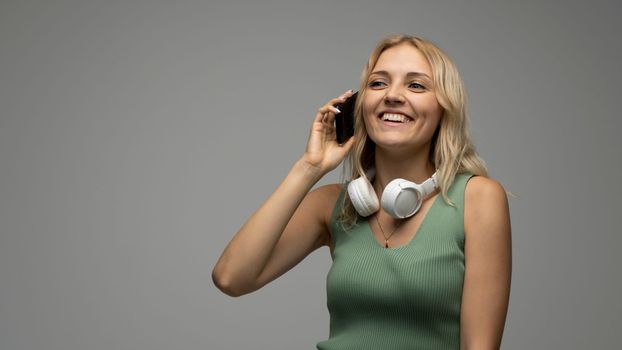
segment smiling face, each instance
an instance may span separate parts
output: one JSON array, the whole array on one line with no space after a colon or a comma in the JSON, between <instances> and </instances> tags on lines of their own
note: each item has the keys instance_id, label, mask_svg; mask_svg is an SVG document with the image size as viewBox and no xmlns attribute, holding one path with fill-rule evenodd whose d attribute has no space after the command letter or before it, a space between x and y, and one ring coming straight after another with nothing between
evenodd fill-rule
<instances>
[{"instance_id":1,"label":"smiling face","mask_svg":"<svg viewBox=\"0 0 622 350\"><path fill-rule=\"evenodd\" d=\"M419 50L409 43L403 43L383 51L370 74L362 103L362 108L366 130L369 136L378 147L394 150L406 148L416 150L421 149L429 144L435 131L438 127L443 110L437 100L434 90L431 67Z\"/></svg>"}]
</instances>

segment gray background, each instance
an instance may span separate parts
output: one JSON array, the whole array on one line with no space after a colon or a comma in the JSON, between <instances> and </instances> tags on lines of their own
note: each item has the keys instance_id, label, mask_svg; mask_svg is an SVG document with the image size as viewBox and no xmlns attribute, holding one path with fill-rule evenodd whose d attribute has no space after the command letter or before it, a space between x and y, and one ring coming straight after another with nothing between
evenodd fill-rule
<instances>
[{"instance_id":1,"label":"gray background","mask_svg":"<svg viewBox=\"0 0 622 350\"><path fill-rule=\"evenodd\" d=\"M324 280L331 263L328 249L318 250L291 271L255 293L233 299L221 293L212 285L210 273L222 250L242 224L278 185L303 150L315 110L350 87L356 89L362 68L375 42L391 33L418 34L435 42L457 62L469 93L473 138L493 177L519 197L510 199L514 258L511 298L503 349L617 349L622 320L620 258L615 254L622 242L618 225L622 190L619 184L622 123L619 110L622 51L620 5L613 1L337 1L91 1L2 1L0 5L0 350L149 349L310 349L329 335ZM339 181L340 167L317 184Z\"/></svg>"}]
</instances>

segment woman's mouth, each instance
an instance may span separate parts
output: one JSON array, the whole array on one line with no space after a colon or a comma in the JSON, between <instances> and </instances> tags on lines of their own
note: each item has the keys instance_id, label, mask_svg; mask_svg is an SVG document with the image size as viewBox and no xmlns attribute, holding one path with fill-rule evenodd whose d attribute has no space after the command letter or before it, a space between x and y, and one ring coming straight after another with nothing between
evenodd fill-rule
<instances>
[{"instance_id":1,"label":"woman's mouth","mask_svg":"<svg viewBox=\"0 0 622 350\"><path fill-rule=\"evenodd\" d=\"M384 125L397 126L409 123L413 121L411 118L403 114L395 113L383 113L380 117L380 118Z\"/></svg>"}]
</instances>

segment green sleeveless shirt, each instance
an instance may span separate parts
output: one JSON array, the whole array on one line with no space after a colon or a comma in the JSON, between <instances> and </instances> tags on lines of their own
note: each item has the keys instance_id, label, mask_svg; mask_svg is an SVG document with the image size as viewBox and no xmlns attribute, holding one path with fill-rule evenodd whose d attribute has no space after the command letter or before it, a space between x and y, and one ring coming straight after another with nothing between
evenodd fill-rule
<instances>
[{"instance_id":1,"label":"green sleeveless shirt","mask_svg":"<svg viewBox=\"0 0 622 350\"><path fill-rule=\"evenodd\" d=\"M464 192L468 180L473 174L457 174L447 194L457 207L447 205L440 194L436 196L413 239L405 245L393 248L384 248L375 238L366 218L360 219L356 226L347 232L342 230L336 221L345 188L341 192L331 217L330 223L334 247L333 262L327 277L327 304L330 315L330 339L317 343L317 350L341 350L456 349L460 349L460 312L465 268L464 251Z\"/></svg>"}]
</instances>

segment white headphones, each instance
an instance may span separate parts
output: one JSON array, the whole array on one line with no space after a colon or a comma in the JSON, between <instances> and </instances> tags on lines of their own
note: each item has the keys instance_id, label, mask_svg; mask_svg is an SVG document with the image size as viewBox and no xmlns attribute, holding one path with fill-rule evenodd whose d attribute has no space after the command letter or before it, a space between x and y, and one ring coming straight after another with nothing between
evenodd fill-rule
<instances>
[{"instance_id":1,"label":"white headphones","mask_svg":"<svg viewBox=\"0 0 622 350\"><path fill-rule=\"evenodd\" d=\"M381 197L382 208L390 215L397 219L402 219L407 218L413 215L419 210L424 199L438 188L436 171L432 176L421 184L417 184L407 180L398 178L391 181L385 188ZM361 216L366 217L376 212L379 208L378 198L373 187L367 178L363 177L359 177L348 184L348 193L354 207ZM368 173L368 178L372 178L376 170L372 168Z\"/></svg>"}]
</instances>

